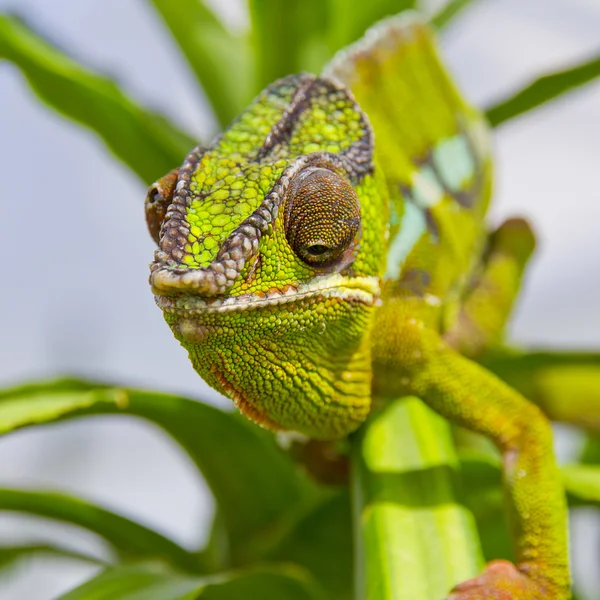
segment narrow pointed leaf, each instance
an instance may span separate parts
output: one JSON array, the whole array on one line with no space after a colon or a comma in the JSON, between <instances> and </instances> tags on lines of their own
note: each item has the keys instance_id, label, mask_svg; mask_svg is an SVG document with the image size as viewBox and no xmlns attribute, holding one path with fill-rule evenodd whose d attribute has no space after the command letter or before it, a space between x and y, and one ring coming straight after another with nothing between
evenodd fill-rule
<instances>
[{"instance_id":1,"label":"narrow pointed leaf","mask_svg":"<svg viewBox=\"0 0 600 600\"><path fill-rule=\"evenodd\" d=\"M131 520L89 502L63 494L48 492L7 489L0 489L0 511L11 511L60 521L82 527L100 536L121 554L131 558L160 559L187 570L195 571L198 567L196 557L169 539Z\"/></svg>"},{"instance_id":2,"label":"narrow pointed leaf","mask_svg":"<svg viewBox=\"0 0 600 600\"><path fill-rule=\"evenodd\" d=\"M248 554L260 553L278 534L275 524L293 506L302 504L315 493L315 489L296 469L294 464L276 445L273 436L236 414L227 413L195 401L165 394L117 388L73 380L64 380L55 382L45 382L5 391L0 395L0 433L29 425L94 414L126 414L138 416L157 424L173 437L188 453L204 476L215 497L228 536L232 554L232 565L248 560Z\"/></svg>"},{"instance_id":3,"label":"narrow pointed leaf","mask_svg":"<svg viewBox=\"0 0 600 600\"><path fill-rule=\"evenodd\" d=\"M588 434L579 457L579 462L586 464L600 464L600 435L596 434Z\"/></svg>"},{"instance_id":4,"label":"narrow pointed leaf","mask_svg":"<svg viewBox=\"0 0 600 600\"><path fill-rule=\"evenodd\" d=\"M96 557L77 551L59 546L48 544L21 544L23 545L5 546L0 546L0 569L9 566L23 558L29 558L42 555L73 561L88 563L94 565L108 566L106 562Z\"/></svg>"},{"instance_id":5,"label":"narrow pointed leaf","mask_svg":"<svg viewBox=\"0 0 600 600\"><path fill-rule=\"evenodd\" d=\"M322 596L311 581L301 571L284 567L278 570L262 570L234 573L204 578L187 576L161 569L155 565L140 565L128 567L121 567L109 570L62 596L59 600L231 600L245 599L278 600L322 600Z\"/></svg>"},{"instance_id":6,"label":"narrow pointed leaf","mask_svg":"<svg viewBox=\"0 0 600 600\"><path fill-rule=\"evenodd\" d=\"M297 521L288 534L268 556L270 560L281 562L289 562L304 568L321 585L331 598L338 600L351 600L353 596L353 553L352 524L349 493L345 490L336 492L322 500Z\"/></svg>"},{"instance_id":7,"label":"narrow pointed leaf","mask_svg":"<svg viewBox=\"0 0 600 600\"><path fill-rule=\"evenodd\" d=\"M461 482L459 496L462 502L472 513L476 521L482 548L486 561L501 559L515 561L515 556L504 498L504 491L502 485L502 473L500 467L499 459L480 452L466 452L460 451L460 476Z\"/></svg>"},{"instance_id":8,"label":"narrow pointed leaf","mask_svg":"<svg viewBox=\"0 0 600 600\"><path fill-rule=\"evenodd\" d=\"M252 40L256 69L255 91L258 91L276 79L314 67L303 60L303 49L309 44L322 42L330 15L325 2L312 0L291 0L287 2L276 0L250 0L249 5L252 28Z\"/></svg>"},{"instance_id":9,"label":"narrow pointed leaf","mask_svg":"<svg viewBox=\"0 0 600 600\"><path fill-rule=\"evenodd\" d=\"M329 36L332 50L336 51L360 38L366 30L378 21L386 17L398 14L404 11L415 8L417 4L416 0L372 0L368 2L357 2L352 4L352 10L348 6L346 0L329 0L331 23Z\"/></svg>"},{"instance_id":10,"label":"narrow pointed leaf","mask_svg":"<svg viewBox=\"0 0 600 600\"><path fill-rule=\"evenodd\" d=\"M500 467L500 463L486 456L461 453L462 500L471 510L476 518L485 554L487 560L502 558L514 560L512 544L510 539L506 513L504 506L501 484L502 475ZM600 508L600 466L583 464L561 465L560 470L570 509L583 506Z\"/></svg>"},{"instance_id":11,"label":"narrow pointed leaf","mask_svg":"<svg viewBox=\"0 0 600 600\"><path fill-rule=\"evenodd\" d=\"M543 76L510 97L503 100L486 110L486 115L492 126L497 126L566 94L600 77L600 55L590 60L562 71Z\"/></svg>"},{"instance_id":12,"label":"narrow pointed leaf","mask_svg":"<svg viewBox=\"0 0 600 600\"><path fill-rule=\"evenodd\" d=\"M203 0L150 0L167 25L196 76L211 105L221 127L225 127L244 107L250 99L253 91L250 87L252 79L249 44L246 36L236 35L228 30Z\"/></svg>"},{"instance_id":13,"label":"narrow pointed leaf","mask_svg":"<svg viewBox=\"0 0 600 600\"><path fill-rule=\"evenodd\" d=\"M440 600L457 583L475 576L483 564L472 515L458 500L454 490L459 464L452 445L449 425L416 398L402 398L372 416L353 441L353 478L352 485L355 533L357 541L356 589L357 597L384 600Z\"/></svg>"},{"instance_id":14,"label":"narrow pointed leaf","mask_svg":"<svg viewBox=\"0 0 600 600\"><path fill-rule=\"evenodd\" d=\"M60 51L15 16L0 15L0 60L10 61L18 67L40 99L52 108L67 117L91 129L100 136L108 148L146 183L150 183L181 163L184 157L195 144L193 140L162 116L138 105L122 91L112 79L94 72L78 63L72 58Z\"/></svg>"},{"instance_id":15,"label":"narrow pointed leaf","mask_svg":"<svg viewBox=\"0 0 600 600\"><path fill-rule=\"evenodd\" d=\"M563 482L567 491L569 501L572 506L594 506L600 509L600 467L595 465L580 465L566 465L561 468L561 472L563 477Z\"/></svg>"},{"instance_id":16,"label":"narrow pointed leaf","mask_svg":"<svg viewBox=\"0 0 600 600\"><path fill-rule=\"evenodd\" d=\"M589 352L539 351L528 352L508 351L504 353L495 353L483 358L482 364L539 406L552 420L570 423L581 427L591 432L600 432L600 353Z\"/></svg>"},{"instance_id":17,"label":"narrow pointed leaf","mask_svg":"<svg viewBox=\"0 0 600 600\"><path fill-rule=\"evenodd\" d=\"M460 15L463 11L473 3L473 0L449 0L431 19L431 23L436 29L441 30L445 28L453 22L456 17Z\"/></svg>"}]
</instances>

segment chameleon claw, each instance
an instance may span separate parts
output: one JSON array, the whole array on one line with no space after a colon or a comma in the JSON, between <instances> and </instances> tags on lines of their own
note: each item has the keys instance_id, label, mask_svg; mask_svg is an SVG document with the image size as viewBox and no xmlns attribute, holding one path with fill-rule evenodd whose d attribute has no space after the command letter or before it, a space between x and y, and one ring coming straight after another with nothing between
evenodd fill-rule
<instances>
[{"instance_id":1,"label":"chameleon claw","mask_svg":"<svg viewBox=\"0 0 600 600\"><path fill-rule=\"evenodd\" d=\"M446 600L541 600L545 598L549 600L555 597L547 593L540 584L535 582L524 574L512 563L502 560L490 562L482 575L456 586Z\"/></svg>"}]
</instances>

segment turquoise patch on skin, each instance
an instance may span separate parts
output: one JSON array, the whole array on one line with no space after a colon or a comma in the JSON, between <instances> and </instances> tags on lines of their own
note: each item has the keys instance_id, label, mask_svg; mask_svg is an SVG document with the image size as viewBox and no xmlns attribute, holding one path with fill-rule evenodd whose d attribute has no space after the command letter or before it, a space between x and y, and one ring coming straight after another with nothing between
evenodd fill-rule
<instances>
[{"instance_id":1,"label":"turquoise patch on skin","mask_svg":"<svg viewBox=\"0 0 600 600\"><path fill-rule=\"evenodd\" d=\"M464 135L460 134L455 136L442 140L436 144L433 150L433 160L439 172L443 182L455 193L463 189L465 184L472 179L475 173L476 165L471 149L467 140Z\"/></svg>"},{"instance_id":2,"label":"turquoise patch on skin","mask_svg":"<svg viewBox=\"0 0 600 600\"><path fill-rule=\"evenodd\" d=\"M434 171L428 164L413 172L412 191L414 202L421 207L426 208L434 206L440 202L444 195L444 191L440 184L437 176Z\"/></svg>"},{"instance_id":3,"label":"turquoise patch on skin","mask_svg":"<svg viewBox=\"0 0 600 600\"><path fill-rule=\"evenodd\" d=\"M399 279L401 268L410 252L419 240L425 231L427 227L425 215L422 209L410 201L406 201L400 229L389 246L386 271L384 277L386 279Z\"/></svg>"},{"instance_id":4,"label":"turquoise patch on skin","mask_svg":"<svg viewBox=\"0 0 600 600\"><path fill-rule=\"evenodd\" d=\"M398 279L403 265L407 257L427 228L427 223L424 210L436 206L446 195L443 185L453 192L459 192L475 175L476 164L468 141L464 135L459 134L438 142L432 152L432 157L436 170L430 165L426 164L412 173L411 200L405 201L405 210L401 220L399 231L391 243L388 251L386 271L384 277L388 279ZM390 221L397 222L398 216L392 212Z\"/></svg>"}]
</instances>

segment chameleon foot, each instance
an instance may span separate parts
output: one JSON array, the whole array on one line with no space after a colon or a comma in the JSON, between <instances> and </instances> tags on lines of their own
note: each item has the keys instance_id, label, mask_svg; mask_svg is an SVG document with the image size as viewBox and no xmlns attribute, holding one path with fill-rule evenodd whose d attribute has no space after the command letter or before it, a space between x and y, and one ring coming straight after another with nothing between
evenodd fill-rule
<instances>
[{"instance_id":1,"label":"chameleon foot","mask_svg":"<svg viewBox=\"0 0 600 600\"><path fill-rule=\"evenodd\" d=\"M460 584L453 589L446 600L535 600L550 599L554 597L549 595L541 586L522 573L511 562L500 560L489 563L481 576Z\"/></svg>"}]
</instances>

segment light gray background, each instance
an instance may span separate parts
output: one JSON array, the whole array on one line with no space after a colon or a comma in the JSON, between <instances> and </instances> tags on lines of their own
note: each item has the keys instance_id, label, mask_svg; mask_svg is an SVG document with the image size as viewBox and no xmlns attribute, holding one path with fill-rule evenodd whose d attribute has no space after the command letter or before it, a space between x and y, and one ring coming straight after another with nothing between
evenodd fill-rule
<instances>
[{"instance_id":1,"label":"light gray background","mask_svg":"<svg viewBox=\"0 0 600 600\"><path fill-rule=\"evenodd\" d=\"M164 323L147 287L147 266L154 249L145 229L142 205L144 188L124 167L114 161L94 135L67 122L38 104L14 67L0 63L0 191L3 277L0 286L0 385L60 373L77 373L192 395L228 406L197 377ZM513 328L514 339L522 343L600 348L600 183L600 86L596 85L502 128L496 137L498 171L493 221L516 213L532 217L541 243ZM0 441L0 486L30 486L64 490L81 495L151 525L188 547L202 539L213 504L186 456L160 432L135 420L103 418L18 433ZM85 62L117 76L125 88L141 101L161 109L196 135L207 140L216 128L204 101L160 21L144 0L0 0L0 9L15 8ZM484 105L518 87L538 73L586 57L600 48L600 0L484 0L442 37L445 56L464 90L474 102ZM90 568L45 560L26 562L0 580L0 596L5 600L48 600L92 574ZM590 514L574 520L578 574L588 580L599 568L600 519ZM66 536L63 527L0 515L0 543ZM243 27L246 20L241 2L214 2L233 27ZM106 551L92 535L77 533L76 544L103 557ZM567 430L561 439L561 454L568 456L578 443Z\"/></svg>"}]
</instances>

